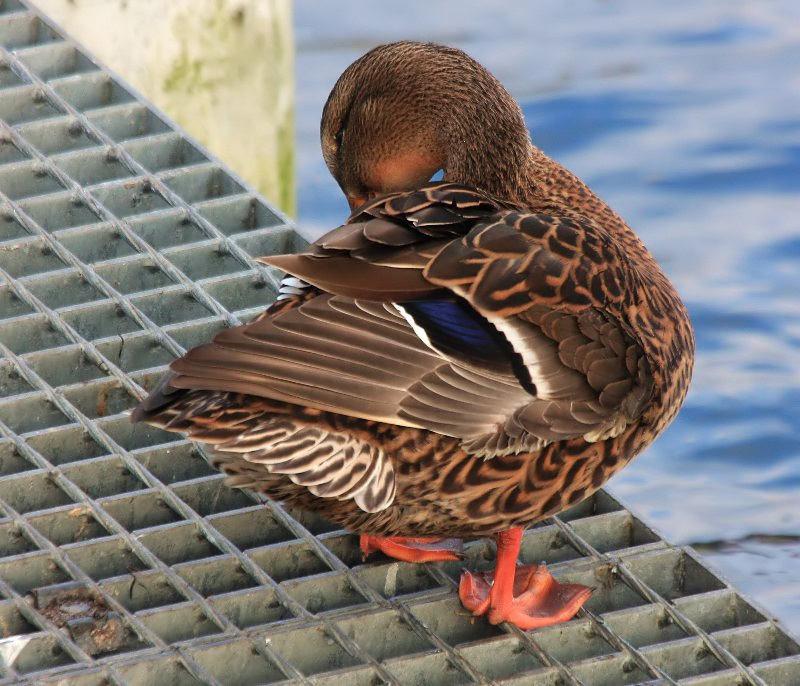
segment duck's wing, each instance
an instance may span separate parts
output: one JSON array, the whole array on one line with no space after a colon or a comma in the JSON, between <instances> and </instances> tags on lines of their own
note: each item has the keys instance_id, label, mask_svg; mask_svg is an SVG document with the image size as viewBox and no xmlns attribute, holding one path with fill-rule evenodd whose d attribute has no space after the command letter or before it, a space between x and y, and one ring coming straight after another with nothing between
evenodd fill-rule
<instances>
[{"instance_id":1,"label":"duck's wing","mask_svg":"<svg viewBox=\"0 0 800 686\"><path fill-rule=\"evenodd\" d=\"M297 297L297 304L245 326L220 333L211 344L198 347L172 364L172 376L148 406L152 409L179 388L240 392L359 418L422 428L461 438L466 449L484 457L533 448L546 442L579 436L594 440L615 434L640 415L650 393L649 371L641 348L620 323L606 312L610 299L622 294L625 265L592 225L514 211L480 193L451 184L435 184L411 193L394 194L369 203L345 225L320 238L307 253L263 259L300 279L298 293L314 288L315 297Z\"/></svg>"}]
</instances>

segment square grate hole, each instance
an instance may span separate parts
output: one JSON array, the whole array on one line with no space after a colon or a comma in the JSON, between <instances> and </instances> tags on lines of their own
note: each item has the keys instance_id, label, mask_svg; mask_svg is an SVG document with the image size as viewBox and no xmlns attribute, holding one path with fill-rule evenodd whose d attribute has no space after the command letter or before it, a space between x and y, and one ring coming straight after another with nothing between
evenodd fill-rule
<instances>
[{"instance_id":1,"label":"square grate hole","mask_svg":"<svg viewBox=\"0 0 800 686\"><path fill-rule=\"evenodd\" d=\"M34 589L61 583L70 580L70 576L60 567L58 563L45 553L41 552L34 552L17 556L12 559L0 559L0 577L19 594L23 595Z\"/></svg>"},{"instance_id":2,"label":"square grate hole","mask_svg":"<svg viewBox=\"0 0 800 686\"><path fill-rule=\"evenodd\" d=\"M77 269L64 269L55 274L43 275L38 277L25 280L25 285L34 296L40 300L48 307L53 309L95 301L106 298L103 293L89 283Z\"/></svg>"},{"instance_id":3,"label":"square grate hole","mask_svg":"<svg viewBox=\"0 0 800 686\"><path fill-rule=\"evenodd\" d=\"M57 118L26 123L17 128L18 133L31 145L41 153L47 155L93 147L98 143L84 128L78 120L66 116Z\"/></svg>"},{"instance_id":4,"label":"square grate hole","mask_svg":"<svg viewBox=\"0 0 800 686\"><path fill-rule=\"evenodd\" d=\"M562 570L554 566L550 570L560 583L578 583L595 588L594 592L583 606L595 614L600 614L647 605L647 600L622 580L613 565L602 564L594 567L583 566Z\"/></svg>"},{"instance_id":5,"label":"square grate hole","mask_svg":"<svg viewBox=\"0 0 800 686\"><path fill-rule=\"evenodd\" d=\"M0 320L19 317L26 314L30 314L34 312L33 308L14 293L8 285L4 284L0 286Z\"/></svg>"},{"instance_id":6,"label":"square grate hole","mask_svg":"<svg viewBox=\"0 0 800 686\"><path fill-rule=\"evenodd\" d=\"M13 601L8 600L6 601L0 601L0 637L5 638L35 633L38 629L23 617Z\"/></svg>"},{"instance_id":7,"label":"square grate hole","mask_svg":"<svg viewBox=\"0 0 800 686\"><path fill-rule=\"evenodd\" d=\"M65 466L64 471L65 475L91 498L100 498L106 496L140 490L146 486L142 481L131 472L120 457L112 455L83 461L79 463Z\"/></svg>"},{"instance_id":8,"label":"square grate hole","mask_svg":"<svg viewBox=\"0 0 800 686\"><path fill-rule=\"evenodd\" d=\"M193 639L218 633L223 631L214 621L207 617L201 608L194 603L186 603L142 611L136 616L140 621L164 641L170 643Z\"/></svg>"},{"instance_id":9,"label":"square grate hole","mask_svg":"<svg viewBox=\"0 0 800 686\"><path fill-rule=\"evenodd\" d=\"M46 24L34 13L20 12L0 16L0 43L8 49L17 49L32 45L60 40L58 34Z\"/></svg>"},{"instance_id":10,"label":"square grate hole","mask_svg":"<svg viewBox=\"0 0 800 686\"><path fill-rule=\"evenodd\" d=\"M504 679L524 674L545 667L544 663L533 654L528 646L517 638L507 636L503 636L473 644L459 646L459 653L485 676L494 679ZM528 677L530 683L540 683Z\"/></svg>"},{"instance_id":11,"label":"square grate hole","mask_svg":"<svg viewBox=\"0 0 800 686\"><path fill-rule=\"evenodd\" d=\"M659 543L660 539L655 533L630 513L624 510L613 512L583 518L572 522L573 530L596 550L602 553L651 544Z\"/></svg>"},{"instance_id":12,"label":"square grate hole","mask_svg":"<svg viewBox=\"0 0 800 686\"><path fill-rule=\"evenodd\" d=\"M0 205L0 243L17 239L30 237L32 233L27 230L18 220L15 216L13 212L9 210L7 205ZM0 140L0 155L4 149L2 140ZM1 313L5 310L0 310ZM0 315L1 316L9 316L7 315Z\"/></svg>"},{"instance_id":13,"label":"square grate hole","mask_svg":"<svg viewBox=\"0 0 800 686\"><path fill-rule=\"evenodd\" d=\"M136 254L136 250L112 224L102 223L60 232L57 235L57 240L82 262L95 263Z\"/></svg>"},{"instance_id":14,"label":"square grate hole","mask_svg":"<svg viewBox=\"0 0 800 686\"><path fill-rule=\"evenodd\" d=\"M350 567L356 567L364 564L364 558L359 546L359 536L348 533L344 529L328 535L320 536L320 541L346 565ZM374 554L370 560L370 564L365 566L365 569L379 569L383 566L379 564L380 558ZM294 516L295 510L290 513Z\"/></svg>"},{"instance_id":15,"label":"square grate hole","mask_svg":"<svg viewBox=\"0 0 800 686\"><path fill-rule=\"evenodd\" d=\"M32 315L14 319L0 320L0 341L11 349L14 353L20 354L62 346L68 343L68 339L59 331L52 326L43 315Z\"/></svg>"},{"instance_id":16,"label":"square grate hole","mask_svg":"<svg viewBox=\"0 0 800 686\"><path fill-rule=\"evenodd\" d=\"M543 647L547 653L559 661L567 663L576 662L589 658L611 655L619 651L596 631L589 620L583 619L576 619L563 624L544 628L537 631L536 637L537 643Z\"/></svg>"},{"instance_id":17,"label":"square grate hole","mask_svg":"<svg viewBox=\"0 0 800 686\"><path fill-rule=\"evenodd\" d=\"M228 253L224 247L215 241L208 241L201 244L193 244L187 247L173 248L165 250L165 254L171 262L193 280L199 280L249 270L250 268Z\"/></svg>"},{"instance_id":18,"label":"square grate hole","mask_svg":"<svg viewBox=\"0 0 800 686\"><path fill-rule=\"evenodd\" d=\"M0 188L5 195L14 200L51 193L63 190L63 187L55 177L48 173L45 166L38 162L32 161L24 161L17 163L0 167Z\"/></svg>"},{"instance_id":19,"label":"square grate hole","mask_svg":"<svg viewBox=\"0 0 800 686\"><path fill-rule=\"evenodd\" d=\"M232 641L225 641L199 647L190 651L191 657L195 660L213 677L224 684L234 684L238 686L253 686L281 682L286 679L286 675L268 658L262 655L249 640L240 639Z\"/></svg>"},{"instance_id":20,"label":"square grate hole","mask_svg":"<svg viewBox=\"0 0 800 686\"><path fill-rule=\"evenodd\" d=\"M33 551L38 549L37 545L31 541L19 527L16 523L10 521L0 522L0 557L7 557Z\"/></svg>"},{"instance_id":21,"label":"square grate hole","mask_svg":"<svg viewBox=\"0 0 800 686\"><path fill-rule=\"evenodd\" d=\"M181 210L171 210L150 215L133 217L128 220L129 227L138 235L156 249L160 249L207 240L206 234L188 218L185 212Z\"/></svg>"},{"instance_id":22,"label":"square grate hole","mask_svg":"<svg viewBox=\"0 0 800 686\"><path fill-rule=\"evenodd\" d=\"M279 582L285 580L316 575L320 573L330 571L329 566L316 552L310 543L305 541L279 543L256 550L251 551L247 554L274 580Z\"/></svg>"},{"instance_id":23,"label":"square grate hole","mask_svg":"<svg viewBox=\"0 0 800 686\"><path fill-rule=\"evenodd\" d=\"M66 76L51 80L50 85L59 97L77 109L85 110L109 106L133 101L135 97L119 84L115 82L108 73L101 71L93 71L91 72Z\"/></svg>"},{"instance_id":24,"label":"square grate hole","mask_svg":"<svg viewBox=\"0 0 800 686\"><path fill-rule=\"evenodd\" d=\"M148 180L139 178L116 183L103 184L92 189L91 193L96 200L102 204L114 215L121 218L150 213L169 208L170 204L153 189Z\"/></svg>"},{"instance_id":25,"label":"square grate hole","mask_svg":"<svg viewBox=\"0 0 800 686\"><path fill-rule=\"evenodd\" d=\"M2 477L36 469L35 465L24 457L18 450L16 445L10 440L0 440L0 477Z\"/></svg>"},{"instance_id":26,"label":"square grate hole","mask_svg":"<svg viewBox=\"0 0 800 686\"><path fill-rule=\"evenodd\" d=\"M4 63L0 65L0 89L3 89L20 85L27 82L21 78L21 77L12 71L9 65Z\"/></svg>"},{"instance_id":27,"label":"square grate hole","mask_svg":"<svg viewBox=\"0 0 800 686\"><path fill-rule=\"evenodd\" d=\"M468 613L464 612L463 608L457 598L449 597L425 602L409 603L408 607L415 617L430 631L453 646L462 643L470 642L501 634L502 630L498 627L485 622L473 621L473 617Z\"/></svg>"},{"instance_id":28,"label":"square grate hole","mask_svg":"<svg viewBox=\"0 0 800 686\"><path fill-rule=\"evenodd\" d=\"M673 679L680 680L697 675L704 675L723 670L725 666L708 649L699 638L693 637L665 644L644 648L640 651L652 664L661 669Z\"/></svg>"},{"instance_id":29,"label":"square grate hole","mask_svg":"<svg viewBox=\"0 0 800 686\"><path fill-rule=\"evenodd\" d=\"M766 622L756 627L731 629L718 633L713 637L737 659L746 665L751 665L757 662L775 660L800 654L800 647L786 635L782 633L772 624Z\"/></svg>"},{"instance_id":30,"label":"square grate hole","mask_svg":"<svg viewBox=\"0 0 800 686\"><path fill-rule=\"evenodd\" d=\"M210 476L202 477L176 485L172 488L178 496L200 515L207 516L215 513L228 511L252 506L254 500L247 492L237 489L232 489L225 484L225 477L214 471Z\"/></svg>"},{"instance_id":31,"label":"square grate hole","mask_svg":"<svg viewBox=\"0 0 800 686\"><path fill-rule=\"evenodd\" d=\"M62 111L53 104L49 102L43 92L38 87L31 85L26 85L6 90L0 100L0 119L12 126L40 119L44 119L62 115Z\"/></svg>"},{"instance_id":32,"label":"square grate hole","mask_svg":"<svg viewBox=\"0 0 800 686\"><path fill-rule=\"evenodd\" d=\"M175 572L203 596L217 595L252 588L259 583L245 570L237 559L229 555L225 555L183 564L175 565Z\"/></svg>"},{"instance_id":33,"label":"square grate hole","mask_svg":"<svg viewBox=\"0 0 800 686\"><path fill-rule=\"evenodd\" d=\"M161 326L198 319L209 315L210 313L191 293L184 291L182 287L171 287L171 288L132 297L130 301L157 324Z\"/></svg>"},{"instance_id":34,"label":"square grate hole","mask_svg":"<svg viewBox=\"0 0 800 686\"><path fill-rule=\"evenodd\" d=\"M192 674L179 657L161 655L154 658L150 657L144 657L121 664L115 666L115 670L125 678L128 684L148 684L148 686L203 686L204 682ZM111 680L107 680L97 686L103 686ZM82 683L75 686L84 686Z\"/></svg>"},{"instance_id":35,"label":"square grate hole","mask_svg":"<svg viewBox=\"0 0 800 686\"><path fill-rule=\"evenodd\" d=\"M173 443L181 440L179 436L148 425L132 424L129 417L116 417L98 421L98 423L111 439L129 451L157 445Z\"/></svg>"},{"instance_id":36,"label":"square grate hole","mask_svg":"<svg viewBox=\"0 0 800 686\"><path fill-rule=\"evenodd\" d=\"M431 574L427 570L427 565L392 562L387 564L367 564L355 569L359 577L374 590L385 598L393 598L404 595L417 593L436 588L442 588L441 583Z\"/></svg>"},{"instance_id":37,"label":"square grate hole","mask_svg":"<svg viewBox=\"0 0 800 686\"><path fill-rule=\"evenodd\" d=\"M129 373L154 367L162 367L174 359L174 355L166 349L153 333L138 332L121 338L111 339L96 344L98 351L106 358L110 360L124 372Z\"/></svg>"},{"instance_id":38,"label":"square grate hole","mask_svg":"<svg viewBox=\"0 0 800 686\"><path fill-rule=\"evenodd\" d=\"M294 520L313 535L318 535L336 532L337 534L341 534L344 530L341 526L333 523L322 516L318 513L311 511L304 511L282 506L290 516Z\"/></svg>"},{"instance_id":39,"label":"square grate hole","mask_svg":"<svg viewBox=\"0 0 800 686\"><path fill-rule=\"evenodd\" d=\"M274 301L276 291L265 283L263 279L252 271L239 275L226 275L204 284L204 289L229 311L237 313L253 309L261 311Z\"/></svg>"},{"instance_id":40,"label":"square grate hole","mask_svg":"<svg viewBox=\"0 0 800 686\"><path fill-rule=\"evenodd\" d=\"M34 392L34 388L31 384L24 380L14 364L9 360L0 360L0 398L9 398L13 396Z\"/></svg>"},{"instance_id":41,"label":"square grate hole","mask_svg":"<svg viewBox=\"0 0 800 686\"><path fill-rule=\"evenodd\" d=\"M220 331L226 328L221 318L216 317L208 317L200 321L186 322L182 322L177 325L168 327L168 333L180 346L187 350L210 340Z\"/></svg>"},{"instance_id":42,"label":"square grate hole","mask_svg":"<svg viewBox=\"0 0 800 686\"><path fill-rule=\"evenodd\" d=\"M269 645L286 660L305 675L312 675L361 664L358 658L348 653L346 649L340 644L337 637L328 633L321 627L308 627L269 635Z\"/></svg>"},{"instance_id":43,"label":"square grate hole","mask_svg":"<svg viewBox=\"0 0 800 686\"><path fill-rule=\"evenodd\" d=\"M43 471L37 471L6 477L0 479L0 499L21 513L31 512L48 509L72 503L72 499L60 488L56 484L51 476Z\"/></svg>"},{"instance_id":44,"label":"square grate hole","mask_svg":"<svg viewBox=\"0 0 800 686\"><path fill-rule=\"evenodd\" d=\"M16 433L21 434L71 423L71 419L65 415L42 393L33 393L23 396L19 396L5 400L0 400L0 420L7 424Z\"/></svg>"},{"instance_id":45,"label":"square grate hole","mask_svg":"<svg viewBox=\"0 0 800 686\"><path fill-rule=\"evenodd\" d=\"M278 599L274 590L264 587L259 587L234 591L211 597L209 601L214 608L226 616L228 620L241 629L262 625L266 625L292 618L292 614Z\"/></svg>"},{"instance_id":46,"label":"square grate hole","mask_svg":"<svg viewBox=\"0 0 800 686\"><path fill-rule=\"evenodd\" d=\"M760 623L766 620L765 616L746 602L736 593L727 589L675 599L676 607L703 630L709 632L713 632L747 625Z\"/></svg>"},{"instance_id":47,"label":"square grate hole","mask_svg":"<svg viewBox=\"0 0 800 686\"><path fill-rule=\"evenodd\" d=\"M117 153L113 149L96 147L60 155L53 158L53 162L76 183L86 186L130 177L134 174L119 161Z\"/></svg>"},{"instance_id":48,"label":"square grate hole","mask_svg":"<svg viewBox=\"0 0 800 686\"><path fill-rule=\"evenodd\" d=\"M171 278L156 265L149 256L138 255L97 265L96 272L116 290L122 293L127 294L160 289L174 284Z\"/></svg>"},{"instance_id":49,"label":"square grate hole","mask_svg":"<svg viewBox=\"0 0 800 686\"><path fill-rule=\"evenodd\" d=\"M103 377L103 372L97 365L93 364L77 345L71 345L54 350L33 352L24 356L25 362L50 385L54 387L99 379Z\"/></svg>"},{"instance_id":50,"label":"square grate hole","mask_svg":"<svg viewBox=\"0 0 800 686\"><path fill-rule=\"evenodd\" d=\"M49 231L54 231L93 223L99 221L99 217L85 205L83 200L78 196L69 192L61 192L20 201L19 205L38 225Z\"/></svg>"},{"instance_id":51,"label":"square grate hole","mask_svg":"<svg viewBox=\"0 0 800 686\"><path fill-rule=\"evenodd\" d=\"M232 237L235 243L248 254L256 256L264 256L273 254L292 253L304 250L305 243L296 233L284 227L277 227L258 230ZM279 270L273 270L278 277L282 274Z\"/></svg>"},{"instance_id":52,"label":"square grate hole","mask_svg":"<svg viewBox=\"0 0 800 686\"><path fill-rule=\"evenodd\" d=\"M170 127L151 110L141 103L131 102L105 108L87 114L89 120L106 135L118 142L140 137L152 135L169 131Z\"/></svg>"},{"instance_id":53,"label":"square grate hole","mask_svg":"<svg viewBox=\"0 0 800 686\"><path fill-rule=\"evenodd\" d=\"M220 551L203 534L194 524L186 523L176 523L140 532L137 539L165 563L169 565L174 565L182 562L200 559L218 555Z\"/></svg>"},{"instance_id":54,"label":"square grate hole","mask_svg":"<svg viewBox=\"0 0 800 686\"><path fill-rule=\"evenodd\" d=\"M316 614L323 612L362 605L370 602L359 591L355 589L346 574L340 573L327 573L313 577L296 580L286 581L282 585L289 594L310 612Z\"/></svg>"},{"instance_id":55,"label":"square grate hole","mask_svg":"<svg viewBox=\"0 0 800 686\"><path fill-rule=\"evenodd\" d=\"M245 188L215 164L211 163L161 173L160 177L169 188L188 203L194 203L227 196L245 193Z\"/></svg>"},{"instance_id":56,"label":"square grate hole","mask_svg":"<svg viewBox=\"0 0 800 686\"><path fill-rule=\"evenodd\" d=\"M208 158L199 150L178 133L170 132L145 138L126 142L123 146L127 153L147 170L154 172L207 162Z\"/></svg>"},{"instance_id":57,"label":"square grate hole","mask_svg":"<svg viewBox=\"0 0 800 686\"><path fill-rule=\"evenodd\" d=\"M131 613L146 609L166 606L184 602L186 598L167 578L164 573L156 570L142 570L133 569L119 576L102 580L99 585L103 592L113 598Z\"/></svg>"},{"instance_id":58,"label":"square grate hole","mask_svg":"<svg viewBox=\"0 0 800 686\"><path fill-rule=\"evenodd\" d=\"M132 531L182 521L181 517L170 507L163 500L156 490L148 490L131 493L124 493L104 499L100 503L104 510L126 529Z\"/></svg>"},{"instance_id":59,"label":"square grate hole","mask_svg":"<svg viewBox=\"0 0 800 686\"><path fill-rule=\"evenodd\" d=\"M583 556L560 532L556 526L545 526L528 531L523 537L520 553L520 561L525 564L537 564L544 561L551 564L579 559ZM492 568L496 557L496 550L481 549L477 546L474 552L469 552L470 559L474 559L475 555L491 560L490 568ZM485 563L479 563L476 559L476 564L482 565ZM482 541L480 545L486 545Z\"/></svg>"},{"instance_id":60,"label":"square grate hole","mask_svg":"<svg viewBox=\"0 0 800 686\"><path fill-rule=\"evenodd\" d=\"M199 213L223 233L227 235L245 233L264 228L282 226L285 222L261 201L253 197L236 197L205 202L198 206ZM296 231L286 231L290 233L297 237Z\"/></svg>"},{"instance_id":61,"label":"square grate hole","mask_svg":"<svg viewBox=\"0 0 800 686\"><path fill-rule=\"evenodd\" d=\"M603 621L619 636L636 648L651 644L664 643L686 637L687 635L680 627L676 625L662 607L655 605L647 605L639 607L608 613L603 616Z\"/></svg>"},{"instance_id":62,"label":"square grate hole","mask_svg":"<svg viewBox=\"0 0 800 686\"><path fill-rule=\"evenodd\" d=\"M20 640L19 652L14 651L15 656L11 664L17 672L24 674L73 663L72 659L64 651L54 636L43 633L31 635Z\"/></svg>"},{"instance_id":63,"label":"square grate hole","mask_svg":"<svg viewBox=\"0 0 800 686\"><path fill-rule=\"evenodd\" d=\"M470 683L471 679L447 658L445 654L441 652L430 653L388 660L384 666L401 684L425 684L435 673L437 685L445 686L451 686Z\"/></svg>"},{"instance_id":64,"label":"square grate hole","mask_svg":"<svg viewBox=\"0 0 800 686\"><path fill-rule=\"evenodd\" d=\"M18 56L23 63L43 80L47 80L72 74L90 72L97 70L97 66L88 58L77 50L75 46L67 42L55 42L43 45L31 47L19 52Z\"/></svg>"},{"instance_id":65,"label":"square grate hole","mask_svg":"<svg viewBox=\"0 0 800 686\"><path fill-rule=\"evenodd\" d=\"M393 610L361 614L351 618L336 621L337 627L371 656L379 661L426 652L434 647L428 639L412 628L400 614Z\"/></svg>"},{"instance_id":66,"label":"square grate hole","mask_svg":"<svg viewBox=\"0 0 800 686\"><path fill-rule=\"evenodd\" d=\"M96 581L141 571L149 567L127 545L120 537L108 537L99 540L64 546L63 550L68 556L83 572Z\"/></svg>"},{"instance_id":67,"label":"square grate hole","mask_svg":"<svg viewBox=\"0 0 800 686\"><path fill-rule=\"evenodd\" d=\"M656 674L639 666L635 660L623 653L619 653L599 659L590 659L569 665L571 672L583 683L592 683L601 686L623 686L627 684L651 684L661 686L664 682L655 678ZM557 681L547 683L563 683L559 676ZM546 674L550 678L556 678L556 675Z\"/></svg>"},{"instance_id":68,"label":"square grate hole","mask_svg":"<svg viewBox=\"0 0 800 686\"><path fill-rule=\"evenodd\" d=\"M26 438L27 444L53 465L59 465L85 459L89 459L103 455L109 451L96 442L82 427L72 425L67 427L58 427L39 432Z\"/></svg>"},{"instance_id":69,"label":"square grate hole","mask_svg":"<svg viewBox=\"0 0 800 686\"><path fill-rule=\"evenodd\" d=\"M651 588L668 600L674 600L681 597L725 588L725 584L708 570L680 549L670 549L662 551L627 557L625 563L631 572Z\"/></svg>"},{"instance_id":70,"label":"square grate hole","mask_svg":"<svg viewBox=\"0 0 800 686\"><path fill-rule=\"evenodd\" d=\"M139 329L138 325L119 305L107 300L101 302L71 307L62 310L61 315L66 322L75 329L84 338L88 340L96 340L114 336L121 336Z\"/></svg>"},{"instance_id":71,"label":"square grate hole","mask_svg":"<svg viewBox=\"0 0 800 686\"><path fill-rule=\"evenodd\" d=\"M147 470L162 482L166 484L210 476L218 479L218 472L212 469L193 445L189 441L165 447L150 449L133 454ZM245 497L245 503L252 502L249 498Z\"/></svg>"},{"instance_id":72,"label":"square grate hole","mask_svg":"<svg viewBox=\"0 0 800 686\"><path fill-rule=\"evenodd\" d=\"M71 505L64 507L58 508L42 514L30 517L28 520L40 533L57 546L78 542L90 540L108 535L109 533L103 525L95 519L89 507L82 505Z\"/></svg>"},{"instance_id":73,"label":"square grate hole","mask_svg":"<svg viewBox=\"0 0 800 686\"><path fill-rule=\"evenodd\" d=\"M293 534L280 524L266 506L256 505L247 509L235 512L209 516L210 523L224 536L241 550L262 546L295 538Z\"/></svg>"},{"instance_id":74,"label":"square grate hole","mask_svg":"<svg viewBox=\"0 0 800 686\"><path fill-rule=\"evenodd\" d=\"M0 268L4 269L13 277L20 277L49 272L66 268L67 266L52 250L42 238L32 238L14 243L7 243L0 246Z\"/></svg>"}]
</instances>

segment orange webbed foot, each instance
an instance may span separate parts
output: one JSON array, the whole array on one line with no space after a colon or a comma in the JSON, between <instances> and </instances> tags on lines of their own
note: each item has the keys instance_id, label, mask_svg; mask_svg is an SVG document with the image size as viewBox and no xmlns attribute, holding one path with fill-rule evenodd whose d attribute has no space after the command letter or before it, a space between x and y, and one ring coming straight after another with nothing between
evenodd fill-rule
<instances>
[{"instance_id":1,"label":"orange webbed foot","mask_svg":"<svg viewBox=\"0 0 800 686\"><path fill-rule=\"evenodd\" d=\"M463 542L459 539L430 538L418 537L381 537L366 535L360 535L360 546L364 559L371 553L380 551L388 556L401 561L412 562L453 561L462 559Z\"/></svg>"},{"instance_id":2,"label":"orange webbed foot","mask_svg":"<svg viewBox=\"0 0 800 686\"><path fill-rule=\"evenodd\" d=\"M557 582L544 565L523 565L515 568L512 593L504 593L504 584L495 582L494 572L474 573L465 570L460 580L459 593L462 604L475 615L486 615L488 621L493 624L507 621L524 630L538 628L567 621L573 617L591 594L593 589L579 584L564 584Z\"/></svg>"}]
</instances>

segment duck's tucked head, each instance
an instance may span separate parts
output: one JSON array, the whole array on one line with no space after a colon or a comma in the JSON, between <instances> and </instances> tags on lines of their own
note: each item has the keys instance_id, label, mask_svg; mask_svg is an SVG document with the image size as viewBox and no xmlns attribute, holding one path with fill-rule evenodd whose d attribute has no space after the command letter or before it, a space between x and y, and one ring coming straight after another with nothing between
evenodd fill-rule
<instances>
[{"instance_id":1,"label":"duck's tucked head","mask_svg":"<svg viewBox=\"0 0 800 686\"><path fill-rule=\"evenodd\" d=\"M525 182L530 141L520 109L505 88L480 64L458 49L428 43L400 42L377 47L353 63L341 76L332 91L324 108L321 125L321 144L326 163L347 197L352 208L381 193L412 189L426 182L439 170L443 170L445 180L466 184L511 199L520 199Z\"/></svg>"}]
</instances>

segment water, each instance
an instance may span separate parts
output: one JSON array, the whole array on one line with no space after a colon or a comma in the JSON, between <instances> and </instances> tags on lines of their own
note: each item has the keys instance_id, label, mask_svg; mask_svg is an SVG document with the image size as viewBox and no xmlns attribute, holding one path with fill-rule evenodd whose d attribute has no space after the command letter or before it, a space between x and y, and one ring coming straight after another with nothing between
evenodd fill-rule
<instances>
[{"instance_id":1,"label":"water","mask_svg":"<svg viewBox=\"0 0 800 686\"><path fill-rule=\"evenodd\" d=\"M672 427L643 456L611 481L610 490L673 542L696 544L715 567L800 635L800 341L800 4L793 0L685 0L669 3L593 0L487 3L468 1L362 3L353 1L296 0L299 222L311 237L342 222L348 208L322 162L317 141L320 111L331 85L351 61L377 43L407 38L442 42L461 47L488 67L520 100L535 143L585 180L624 217L648 244L684 297L696 328L698 351L694 382L687 403Z\"/></svg>"}]
</instances>

